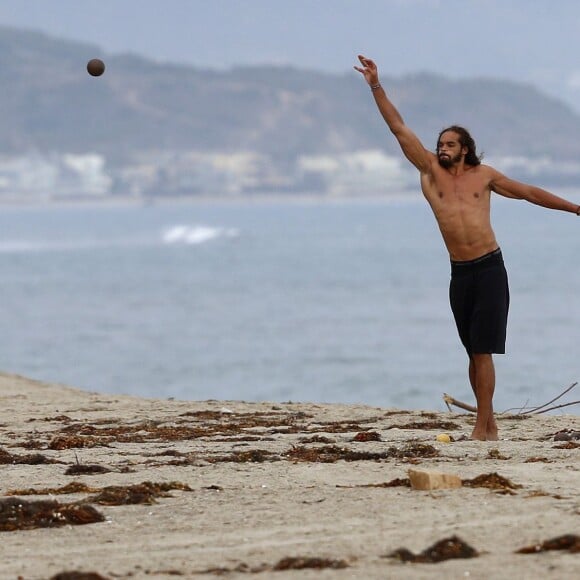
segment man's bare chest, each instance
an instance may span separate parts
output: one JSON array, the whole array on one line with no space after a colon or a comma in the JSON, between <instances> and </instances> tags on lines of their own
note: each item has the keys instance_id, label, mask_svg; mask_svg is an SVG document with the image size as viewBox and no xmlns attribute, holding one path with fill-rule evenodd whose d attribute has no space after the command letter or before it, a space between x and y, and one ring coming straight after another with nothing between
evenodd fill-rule
<instances>
[{"instance_id":1,"label":"man's bare chest","mask_svg":"<svg viewBox=\"0 0 580 580\"><path fill-rule=\"evenodd\" d=\"M465 174L458 176L448 175L450 174L442 172L432 176L428 183L424 183L424 191L432 204L442 208L456 209L458 207L475 208L482 208L489 207L490 193L489 188L484 180L476 174Z\"/></svg>"}]
</instances>

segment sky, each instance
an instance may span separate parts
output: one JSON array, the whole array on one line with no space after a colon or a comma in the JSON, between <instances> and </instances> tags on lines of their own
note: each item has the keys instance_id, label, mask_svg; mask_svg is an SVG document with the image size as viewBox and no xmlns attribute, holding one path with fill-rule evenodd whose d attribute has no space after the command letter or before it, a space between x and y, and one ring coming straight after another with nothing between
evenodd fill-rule
<instances>
[{"instance_id":1,"label":"sky","mask_svg":"<svg viewBox=\"0 0 580 580\"><path fill-rule=\"evenodd\" d=\"M198 67L224 69L239 65L280 64L335 73L351 73L357 54L362 53L376 60L381 73L397 76L420 72L432 72L454 78L492 77L532 83L545 93L561 98L580 112L580 3L576 0L0 0L0 25L40 30L57 37L94 43L108 54L132 52L161 62L185 63Z\"/></svg>"}]
</instances>

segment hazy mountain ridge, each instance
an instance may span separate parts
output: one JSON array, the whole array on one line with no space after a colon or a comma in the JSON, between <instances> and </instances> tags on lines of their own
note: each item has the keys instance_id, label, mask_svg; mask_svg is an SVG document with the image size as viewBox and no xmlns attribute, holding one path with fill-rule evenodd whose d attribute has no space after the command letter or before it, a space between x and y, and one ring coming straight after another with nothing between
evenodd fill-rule
<instances>
[{"instance_id":1,"label":"hazy mountain ridge","mask_svg":"<svg viewBox=\"0 0 580 580\"><path fill-rule=\"evenodd\" d=\"M246 152L268 157L279 168L290 167L303 156L338 156L368 150L382 150L385 154L401 157L398 146L379 116L369 89L356 71L336 75L287 67L242 67L221 71L158 63L133 55L107 55L96 46L51 38L41 33L0 28L0 106L3 114L0 153L11 156L36 154L98 153L110 168L120 169L143 154L192 152L223 154ZM575 163L580 157L580 118L567 105L541 93L536 87L520 83L480 78L453 80L426 73L397 78L388 76L388 63L380 63L382 81L408 123L431 149L441 128L455 122L470 128L480 149L493 158L504 157L548 158ZM104 59L108 68L102 77L92 78L85 71L86 61L97 56Z\"/></svg>"}]
</instances>

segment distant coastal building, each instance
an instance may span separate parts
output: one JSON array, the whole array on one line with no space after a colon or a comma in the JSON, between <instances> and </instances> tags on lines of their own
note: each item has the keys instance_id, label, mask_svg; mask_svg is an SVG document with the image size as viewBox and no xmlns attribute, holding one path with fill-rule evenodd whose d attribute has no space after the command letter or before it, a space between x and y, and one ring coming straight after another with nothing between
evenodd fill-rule
<instances>
[{"instance_id":1,"label":"distant coastal building","mask_svg":"<svg viewBox=\"0 0 580 580\"><path fill-rule=\"evenodd\" d=\"M0 202L27 202L72 199L104 199L113 196L143 199L208 195L213 196L231 196L304 193L334 197L349 197L402 194L420 190L415 169L400 156L393 156L377 148L334 154L302 155L295 159L281 161L254 151L213 152L197 151L159 151L135 152L129 160L117 165L108 164L104 156L96 153L75 154L71 153L43 155L36 152L21 156L0 156ZM558 187L576 187L580 179L580 162L554 161L546 157L532 159L522 156L485 159L512 178Z\"/></svg>"},{"instance_id":2,"label":"distant coastal building","mask_svg":"<svg viewBox=\"0 0 580 580\"><path fill-rule=\"evenodd\" d=\"M53 155L47 156L33 153L25 156L9 157L0 157L0 199L31 200L47 200L74 197L104 197L110 193L112 178L106 173L104 157L93 153L82 155L75 154Z\"/></svg>"}]
</instances>

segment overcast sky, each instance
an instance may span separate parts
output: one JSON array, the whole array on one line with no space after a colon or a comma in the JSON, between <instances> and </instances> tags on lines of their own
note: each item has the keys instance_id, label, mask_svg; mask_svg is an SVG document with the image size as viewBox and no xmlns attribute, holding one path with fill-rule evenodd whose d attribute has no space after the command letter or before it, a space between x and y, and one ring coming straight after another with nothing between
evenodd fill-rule
<instances>
[{"instance_id":1,"label":"overcast sky","mask_svg":"<svg viewBox=\"0 0 580 580\"><path fill-rule=\"evenodd\" d=\"M422 71L429 71L453 77L490 76L532 82L542 90L565 99L580 112L580 2L576 0L0 0L0 25L42 30L59 37L96 43L107 53L133 52L160 61L178 62L213 68L270 63L285 64L332 72L349 72L359 52L374 58L385 73L397 75Z\"/></svg>"}]
</instances>

